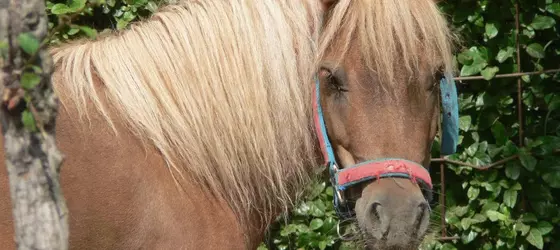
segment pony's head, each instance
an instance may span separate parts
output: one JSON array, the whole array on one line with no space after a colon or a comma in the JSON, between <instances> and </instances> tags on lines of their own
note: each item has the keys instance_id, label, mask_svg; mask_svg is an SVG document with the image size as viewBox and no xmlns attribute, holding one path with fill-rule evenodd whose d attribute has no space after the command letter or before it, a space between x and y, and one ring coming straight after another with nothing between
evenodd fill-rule
<instances>
[{"instance_id":1,"label":"pony's head","mask_svg":"<svg viewBox=\"0 0 560 250\"><path fill-rule=\"evenodd\" d=\"M367 246L377 249L402 249L417 248L428 228L430 217L431 180L427 169L430 163L431 147L436 135L440 118L440 88L451 91L452 96L457 94L451 84L444 77L448 79L452 72L451 35L445 20L432 0L399 1L391 0L321 0L325 13L319 49L321 62L316 84L316 114L315 121L323 151L336 188L335 203L340 215L354 215Z\"/></svg>"}]
</instances>

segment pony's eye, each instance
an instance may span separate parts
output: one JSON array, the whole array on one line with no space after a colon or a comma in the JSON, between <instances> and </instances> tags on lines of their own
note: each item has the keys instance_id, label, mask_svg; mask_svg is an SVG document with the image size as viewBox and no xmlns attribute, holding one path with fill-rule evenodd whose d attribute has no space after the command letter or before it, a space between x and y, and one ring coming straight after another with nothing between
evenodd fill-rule
<instances>
[{"instance_id":1,"label":"pony's eye","mask_svg":"<svg viewBox=\"0 0 560 250\"><path fill-rule=\"evenodd\" d=\"M431 91L439 87L440 80L441 81L444 77L444 72L442 68L439 68L434 74L434 81L429 85L427 90L430 91Z\"/></svg>"},{"instance_id":2,"label":"pony's eye","mask_svg":"<svg viewBox=\"0 0 560 250\"><path fill-rule=\"evenodd\" d=\"M331 70L325 68L321 68L321 75L322 75L325 82L330 89L334 91L341 92L346 92L348 91L344 86L342 82L337 78L335 74L333 74Z\"/></svg>"}]
</instances>

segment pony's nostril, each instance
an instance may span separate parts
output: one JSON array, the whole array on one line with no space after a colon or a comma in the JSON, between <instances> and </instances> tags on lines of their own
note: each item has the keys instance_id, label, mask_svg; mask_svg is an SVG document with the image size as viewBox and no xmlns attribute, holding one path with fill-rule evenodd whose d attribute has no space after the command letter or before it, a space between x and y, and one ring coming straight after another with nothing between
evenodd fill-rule
<instances>
[{"instance_id":1,"label":"pony's nostril","mask_svg":"<svg viewBox=\"0 0 560 250\"><path fill-rule=\"evenodd\" d=\"M379 220L381 216L380 217L381 204L379 202L375 202L371 204L370 212L373 217Z\"/></svg>"}]
</instances>

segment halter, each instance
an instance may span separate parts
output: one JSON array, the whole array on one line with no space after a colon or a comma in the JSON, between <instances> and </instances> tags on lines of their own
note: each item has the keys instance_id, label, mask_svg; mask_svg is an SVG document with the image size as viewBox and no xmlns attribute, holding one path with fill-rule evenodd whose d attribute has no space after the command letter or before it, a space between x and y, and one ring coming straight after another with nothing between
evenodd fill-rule
<instances>
[{"instance_id":1,"label":"halter","mask_svg":"<svg viewBox=\"0 0 560 250\"><path fill-rule=\"evenodd\" d=\"M328 137L322 109L320 103L320 80L316 77L316 84L314 92L314 103L313 107L315 127L320 145L325 161L325 165L329 170L331 183L335 189L333 202L335 210L338 216L343 219L351 216L353 212L349 207L343 196L344 191L351 186L367 181L390 177L406 178L418 183L429 189L433 189L430 173L423 166L418 163L404 159L396 158L386 158L376 159L349 166L343 169L339 169L332 146ZM448 82L446 78L440 79L440 89L443 113L442 126L441 153L447 155L455 153L458 140L459 131L457 90L454 81Z\"/></svg>"}]
</instances>

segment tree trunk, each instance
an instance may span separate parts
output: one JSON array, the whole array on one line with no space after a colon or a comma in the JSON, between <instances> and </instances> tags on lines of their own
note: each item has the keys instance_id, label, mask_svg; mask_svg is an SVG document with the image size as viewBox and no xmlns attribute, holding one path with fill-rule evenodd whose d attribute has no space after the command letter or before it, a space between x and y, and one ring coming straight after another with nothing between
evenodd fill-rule
<instances>
[{"instance_id":1,"label":"tree trunk","mask_svg":"<svg viewBox=\"0 0 560 250\"><path fill-rule=\"evenodd\" d=\"M63 157L55 145L55 121L58 109L58 100L51 87L52 59L44 47L48 31L44 0L0 0L0 66L2 70L0 74L0 93L2 93L2 105L0 115L8 174L17 248L22 249L68 249L68 228L66 203L61 191L59 181L59 172Z\"/></svg>"}]
</instances>

